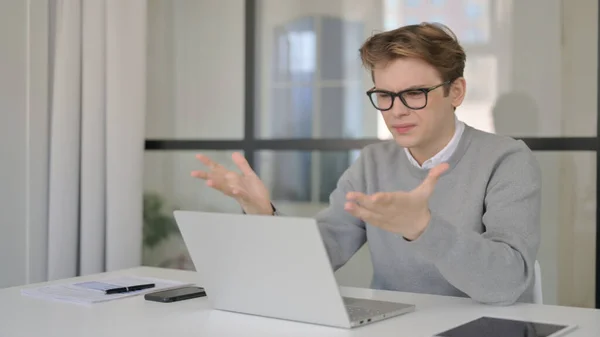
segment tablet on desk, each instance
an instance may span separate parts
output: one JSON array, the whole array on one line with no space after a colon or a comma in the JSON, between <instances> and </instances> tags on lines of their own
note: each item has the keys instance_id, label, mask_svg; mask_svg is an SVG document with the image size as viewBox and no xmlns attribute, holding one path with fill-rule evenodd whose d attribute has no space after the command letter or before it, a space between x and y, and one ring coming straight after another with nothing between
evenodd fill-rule
<instances>
[{"instance_id":1,"label":"tablet on desk","mask_svg":"<svg viewBox=\"0 0 600 337\"><path fill-rule=\"evenodd\" d=\"M518 320L490 317L484 316L435 335L437 337L479 337L483 336L490 337L562 337L567 335L577 326L571 325L567 325L555 324Z\"/></svg>"}]
</instances>

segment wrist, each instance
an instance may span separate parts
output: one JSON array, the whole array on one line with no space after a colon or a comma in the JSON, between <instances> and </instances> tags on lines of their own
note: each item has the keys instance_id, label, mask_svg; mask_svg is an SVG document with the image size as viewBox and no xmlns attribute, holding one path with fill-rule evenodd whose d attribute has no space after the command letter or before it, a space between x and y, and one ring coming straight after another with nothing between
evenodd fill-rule
<instances>
[{"instance_id":1,"label":"wrist","mask_svg":"<svg viewBox=\"0 0 600 337\"><path fill-rule=\"evenodd\" d=\"M416 218L410 231L403 235L405 239L412 241L417 239L426 229L430 222L431 218L431 214L428 208L423 213Z\"/></svg>"},{"instance_id":2,"label":"wrist","mask_svg":"<svg viewBox=\"0 0 600 337\"><path fill-rule=\"evenodd\" d=\"M274 216L276 214L276 210L273 204L271 203L269 203L269 207L268 210L265 215L269 215Z\"/></svg>"},{"instance_id":3,"label":"wrist","mask_svg":"<svg viewBox=\"0 0 600 337\"><path fill-rule=\"evenodd\" d=\"M276 210L272 203L268 203L270 204L267 206L256 207L248 206L242 206L243 211L245 214L258 215L275 215Z\"/></svg>"}]
</instances>

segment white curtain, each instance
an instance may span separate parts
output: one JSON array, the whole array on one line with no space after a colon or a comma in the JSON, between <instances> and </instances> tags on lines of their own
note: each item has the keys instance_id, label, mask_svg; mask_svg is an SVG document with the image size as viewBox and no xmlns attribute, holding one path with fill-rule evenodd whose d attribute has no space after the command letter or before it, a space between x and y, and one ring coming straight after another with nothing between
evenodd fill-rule
<instances>
[{"instance_id":1,"label":"white curtain","mask_svg":"<svg viewBox=\"0 0 600 337\"><path fill-rule=\"evenodd\" d=\"M48 242L48 279L50 280L137 266L141 265L142 219L142 183L146 90L146 0L54 0L51 11L50 76L50 152Z\"/></svg>"}]
</instances>

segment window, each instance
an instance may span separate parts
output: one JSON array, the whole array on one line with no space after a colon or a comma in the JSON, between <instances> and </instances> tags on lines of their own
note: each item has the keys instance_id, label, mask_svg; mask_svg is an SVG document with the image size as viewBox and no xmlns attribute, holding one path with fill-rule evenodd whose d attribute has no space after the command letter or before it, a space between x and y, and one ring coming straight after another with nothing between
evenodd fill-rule
<instances>
[{"instance_id":1,"label":"window","mask_svg":"<svg viewBox=\"0 0 600 337\"><path fill-rule=\"evenodd\" d=\"M392 29L400 26L424 22L437 22L447 25L457 36L467 54L467 63L465 69L465 75L468 85L467 94L463 103L457 111L457 117L475 128L491 132L495 131L492 111L498 94L498 59L492 46L499 44L490 33L491 18L490 9L490 0L459 0L453 1L451 6L449 1L425 1L421 2L400 0L388 0L385 4L385 12L392 12L384 17L386 29ZM381 117L378 122L378 133L381 138L388 138L389 134Z\"/></svg>"},{"instance_id":2,"label":"window","mask_svg":"<svg viewBox=\"0 0 600 337\"><path fill-rule=\"evenodd\" d=\"M362 80L363 72L357 52L364 39L363 23L332 16L319 15L299 18L275 27L273 72L275 76L270 86L270 100L268 128L257 133L264 137L268 135L275 138L363 138L363 107L366 100ZM317 152L306 152L295 151L277 154L277 160L273 160L268 152L264 152L258 167L261 171L269 172L271 193L275 200L306 202L327 202L329 195L341 173L350 165L351 156L347 153L325 154Z\"/></svg>"}]
</instances>

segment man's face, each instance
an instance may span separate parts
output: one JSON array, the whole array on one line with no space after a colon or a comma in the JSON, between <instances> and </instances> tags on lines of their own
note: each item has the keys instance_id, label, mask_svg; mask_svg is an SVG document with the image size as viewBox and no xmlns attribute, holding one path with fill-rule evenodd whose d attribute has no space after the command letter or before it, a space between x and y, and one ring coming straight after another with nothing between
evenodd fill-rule
<instances>
[{"instance_id":1,"label":"man's face","mask_svg":"<svg viewBox=\"0 0 600 337\"><path fill-rule=\"evenodd\" d=\"M385 122L397 143L403 147L419 150L427 151L431 148L440 147L438 143L446 141L449 133L451 139L454 122L454 110L462 101L465 89L464 79L461 78L453 82L449 94L445 96L445 86L441 85L443 81L435 68L422 60L410 58L402 58L390 62L383 67L377 67L373 70L375 85L375 89L396 92L412 89L424 89L439 86L427 93L416 90L410 91L403 95L409 107L403 104L399 98L395 96L391 110L382 111ZM388 95L382 94L373 94L380 102L380 106L391 103Z\"/></svg>"}]
</instances>

